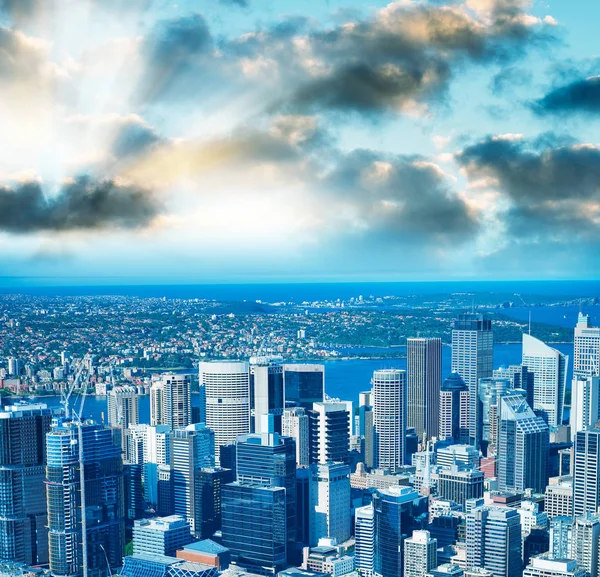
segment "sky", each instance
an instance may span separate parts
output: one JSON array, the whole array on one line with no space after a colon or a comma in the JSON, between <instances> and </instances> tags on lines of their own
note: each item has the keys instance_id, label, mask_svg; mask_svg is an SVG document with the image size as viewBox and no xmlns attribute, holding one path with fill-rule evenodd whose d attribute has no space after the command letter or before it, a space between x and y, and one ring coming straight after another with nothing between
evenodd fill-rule
<instances>
[{"instance_id":1,"label":"sky","mask_svg":"<svg viewBox=\"0 0 600 577\"><path fill-rule=\"evenodd\" d=\"M398 0L394 2L331 0L0 0L0 285L103 283L177 284L202 282L597 279L600 271L600 44L597 37L600 3L592 0Z\"/></svg>"}]
</instances>

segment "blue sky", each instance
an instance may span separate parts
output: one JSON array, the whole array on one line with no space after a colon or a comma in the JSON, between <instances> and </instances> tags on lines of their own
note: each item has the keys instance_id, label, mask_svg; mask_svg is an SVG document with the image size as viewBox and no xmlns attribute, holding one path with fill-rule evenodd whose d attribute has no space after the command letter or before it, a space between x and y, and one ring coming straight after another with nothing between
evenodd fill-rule
<instances>
[{"instance_id":1,"label":"blue sky","mask_svg":"<svg viewBox=\"0 0 600 577\"><path fill-rule=\"evenodd\" d=\"M142 282L161 283L237 281L386 280L597 278L600 265L600 47L594 27L600 19L600 4L592 1L529 2L525 0L399 0L391 2L268 0L205 0L170 2L159 0L0 0L0 262L2 283Z\"/></svg>"}]
</instances>

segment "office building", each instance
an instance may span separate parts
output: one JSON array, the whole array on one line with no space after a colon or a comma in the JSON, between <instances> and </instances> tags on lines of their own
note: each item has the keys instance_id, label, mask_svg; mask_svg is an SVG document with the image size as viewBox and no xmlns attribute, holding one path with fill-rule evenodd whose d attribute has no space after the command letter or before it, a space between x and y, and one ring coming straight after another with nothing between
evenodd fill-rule
<instances>
[{"instance_id":1,"label":"office building","mask_svg":"<svg viewBox=\"0 0 600 577\"><path fill-rule=\"evenodd\" d=\"M597 514L600 504L600 425L577 433L574 440L574 464L573 487L573 517L581 516L587 513Z\"/></svg>"},{"instance_id":2,"label":"office building","mask_svg":"<svg viewBox=\"0 0 600 577\"><path fill-rule=\"evenodd\" d=\"M139 422L139 398L136 387L125 385L127 386L117 386L110 390L107 397L108 415L108 422L111 427L119 427L124 430L131 425L137 425Z\"/></svg>"},{"instance_id":3,"label":"office building","mask_svg":"<svg viewBox=\"0 0 600 577\"><path fill-rule=\"evenodd\" d=\"M310 544L314 546L318 545L320 539L324 539L329 544L341 544L348 540L351 536L350 483L350 467L344 463L331 463L321 464L312 467L310 535Z\"/></svg>"},{"instance_id":4,"label":"office building","mask_svg":"<svg viewBox=\"0 0 600 577\"><path fill-rule=\"evenodd\" d=\"M273 415L275 432L281 433L281 422L284 406L283 357L273 357L261 356L250 358L250 432L255 433L268 432L262 430L262 415Z\"/></svg>"},{"instance_id":5,"label":"office building","mask_svg":"<svg viewBox=\"0 0 600 577\"><path fill-rule=\"evenodd\" d=\"M287 556L286 489L282 487L273 487L236 482L225 485L222 489L222 544L230 550L232 562L250 571L262 574L275 574L287 565Z\"/></svg>"},{"instance_id":6,"label":"office building","mask_svg":"<svg viewBox=\"0 0 600 577\"><path fill-rule=\"evenodd\" d=\"M544 506L542 501L542 503L535 501L523 500L518 509L521 521L521 530L523 535L529 534L534 527L540 528L544 528L548 527L548 516L544 511L540 509L540 505Z\"/></svg>"},{"instance_id":7,"label":"office building","mask_svg":"<svg viewBox=\"0 0 600 577\"><path fill-rule=\"evenodd\" d=\"M58 413L43 404L32 404L18 403L0 410L0 559L33 565L48 563L48 549L46 504L44 483L45 477L46 454L45 435L50 430L52 419Z\"/></svg>"},{"instance_id":8,"label":"office building","mask_svg":"<svg viewBox=\"0 0 600 577\"><path fill-rule=\"evenodd\" d=\"M600 518L596 515L592 515L588 513L574 519L571 538L571 558L576 560L579 568L585 570L588 576L593 577L598 577L600 574Z\"/></svg>"},{"instance_id":9,"label":"office building","mask_svg":"<svg viewBox=\"0 0 600 577\"><path fill-rule=\"evenodd\" d=\"M483 497L484 487L484 475L481 471L475 470L459 470L455 464L452 468L440 470L438 474L438 493L443 498L454 502L464 507L467 499L478 499Z\"/></svg>"},{"instance_id":10,"label":"office building","mask_svg":"<svg viewBox=\"0 0 600 577\"><path fill-rule=\"evenodd\" d=\"M468 443L469 439L469 411L470 409L468 388L461 376L457 373L452 373L449 377L445 379L441 387L440 395L439 418L439 439L443 441L451 439L456 443Z\"/></svg>"},{"instance_id":11,"label":"office building","mask_svg":"<svg viewBox=\"0 0 600 577\"><path fill-rule=\"evenodd\" d=\"M571 517L573 513L573 485L572 478L566 479L558 478L558 482L553 483L553 479L550 479L550 483L546 488L544 500L544 509L550 519L554 517L563 516Z\"/></svg>"},{"instance_id":12,"label":"office building","mask_svg":"<svg viewBox=\"0 0 600 577\"><path fill-rule=\"evenodd\" d=\"M195 520L194 525L196 538L205 539L212 537L216 531L221 530L221 513L222 491L223 486L234 481L233 471L229 469L219 468L202 468L196 470L194 474L195 484L195 490L194 495L195 503L194 510Z\"/></svg>"},{"instance_id":13,"label":"office building","mask_svg":"<svg viewBox=\"0 0 600 577\"><path fill-rule=\"evenodd\" d=\"M564 559L571 558L571 540L573 521L572 517L562 516L550 518L550 531L549 548L550 556L555 559Z\"/></svg>"},{"instance_id":14,"label":"office building","mask_svg":"<svg viewBox=\"0 0 600 577\"><path fill-rule=\"evenodd\" d=\"M442 344L440 338L407 338L407 425L414 428L419 439L437 437L439 430L439 412L442 359Z\"/></svg>"},{"instance_id":15,"label":"office building","mask_svg":"<svg viewBox=\"0 0 600 577\"><path fill-rule=\"evenodd\" d=\"M574 378L592 376L600 376L600 327L592 327L590 322L589 315L584 315L580 311L574 333L574 348L573 371Z\"/></svg>"},{"instance_id":16,"label":"office building","mask_svg":"<svg viewBox=\"0 0 600 577\"><path fill-rule=\"evenodd\" d=\"M406 413L407 409L406 384L406 371L393 369L374 370L372 381L373 425L375 431L376 461L376 467L390 469L393 473L404 466L406 446Z\"/></svg>"},{"instance_id":17,"label":"office building","mask_svg":"<svg viewBox=\"0 0 600 577\"><path fill-rule=\"evenodd\" d=\"M47 477L46 481L48 520L49 564L53 575L68 576L79 576L84 565L82 542L87 542L87 572L89 577L105 577L108 565L112 568L120 566L125 545L123 468L120 449L113 444L111 429L91 422L81 424L81 433L73 422L65 420L56 420L46 437L47 457ZM88 521L86 531L82 531L80 508ZM81 486L81 466L85 477L85 492ZM81 437L83 460L79 460L79 437Z\"/></svg>"},{"instance_id":18,"label":"office building","mask_svg":"<svg viewBox=\"0 0 600 577\"><path fill-rule=\"evenodd\" d=\"M536 527L532 527L528 534L524 535L523 542L523 566L529 565L532 557L547 553L549 550L549 533L546 528Z\"/></svg>"},{"instance_id":19,"label":"office building","mask_svg":"<svg viewBox=\"0 0 600 577\"><path fill-rule=\"evenodd\" d=\"M176 515L165 517L158 517L150 519L139 519L134 522L133 531L133 554L143 553L156 554L171 556L175 556L177 550L192 541L189 524L182 516Z\"/></svg>"},{"instance_id":20,"label":"office building","mask_svg":"<svg viewBox=\"0 0 600 577\"><path fill-rule=\"evenodd\" d=\"M215 434L216 461L219 465L220 454L219 447L234 443L238 436L250 432L250 404L249 367L248 363L240 361L218 361L216 362L200 362L199 367L200 386L205 387L206 397L206 424Z\"/></svg>"},{"instance_id":21,"label":"office building","mask_svg":"<svg viewBox=\"0 0 600 577\"><path fill-rule=\"evenodd\" d=\"M285 406L299 406L308 410L313 408L314 402L324 402L324 365L320 364L283 364L284 380L284 384Z\"/></svg>"},{"instance_id":22,"label":"office building","mask_svg":"<svg viewBox=\"0 0 600 577\"><path fill-rule=\"evenodd\" d=\"M193 424L183 428L175 429L169 433L171 478L173 501L172 513L183 516L189 524L192 534L196 533L195 525L197 517L195 511L196 502L195 489L195 471L200 468L214 466L214 432L203 424Z\"/></svg>"},{"instance_id":23,"label":"office building","mask_svg":"<svg viewBox=\"0 0 600 577\"><path fill-rule=\"evenodd\" d=\"M530 371L526 365L521 364L519 365L511 365L507 367L502 367L493 371L493 377L507 379L510 381L510 389L521 389L525 391L528 404L533 408L534 404L534 374Z\"/></svg>"},{"instance_id":24,"label":"office building","mask_svg":"<svg viewBox=\"0 0 600 577\"><path fill-rule=\"evenodd\" d=\"M534 404L533 409L542 416L550 426L556 427L563 424L563 410L566 387L567 371L569 358L559 351L548 346L538 339L528 334L523 334L523 350L522 363L528 367L534 374Z\"/></svg>"},{"instance_id":25,"label":"office building","mask_svg":"<svg viewBox=\"0 0 600 577\"><path fill-rule=\"evenodd\" d=\"M483 506L474 508L466 517L466 542L467 568L483 568L491 572L494 577L513 577L521 573L522 551L520 517L516 509L507 507Z\"/></svg>"},{"instance_id":26,"label":"office building","mask_svg":"<svg viewBox=\"0 0 600 577\"><path fill-rule=\"evenodd\" d=\"M292 407L284 410L282 421L282 435L293 438L296 443L296 462L298 467L308 466L311 461L311 447L310 424L310 419L308 411L301 407Z\"/></svg>"},{"instance_id":27,"label":"office building","mask_svg":"<svg viewBox=\"0 0 600 577\"><path fill-rule=\"evenodd\" d=\"M424 511L426 511L426 498L422 498L415 490L409 487L392 487L378 491L373 496L373 503L375 522L375 552L374 575L382 577L396 577L403 574L403 545L404 535L410 535L415 528L411 525L411 519L416 516L417 508L424 502Z\"/></svg>"},{"instance_id":28,"label":"office building","mask_svg":"<svg viewBox=\"0 0 600 577\"><path fill-rule=\"evenodd\" d=\"M164 425L166 421L166 418L164 410L164 382L161 380L153 382L150 388L150 426L157 426Z\"/></svg>"},{"instance_id":29,"label":"office building","mask_svg":"<svg viewBox=\"0 0 600 577\"><path fill-rule=\"evenodd\" d=\"M375 533L374 510L372 505L360 507L355 510L355 554L356 560L355 562L356 568L363 577L372 577L374 569Z\"/></svg>"},{"instance_id":30,"label":"office building","mask_svg":"<svg viewBox=\"0 0 600 577\"><path fill-rule=\"evenodd\" d=\"M455 444L437 448L436 453L436 461L437 465L448 470L455 464L459 466L459 469L475 469L479 468L480 455L479 451L470 445L465 445Z\"/></svg>"},{"instance_id":31,"label":"office building","mask_svg":"<svg viewBox=\"0 0 600 577\"><path fill-rule=\"evenodd\" d=\"M574 437L576 433L594 425L600 420L600 376L593 376L579 376L574 378L572 382L571 395L571 407L570 420L571 436Z\"/></svg>"},{"instance_id":32,"label":"office building","mask_svg":"<svg viewBox=\"0 0 600 577\"><path fill-rule=\"evenodd\" d=\"M164 386L163 393L163 423L173 429L184 428L192 423L191 412L191 381L189 375L173 373L171 372L162 375L162 381Z\"/></svg>"},{"instance_id":33,"label":"office building","mask_svg":"<svg viewBox=\"0 0 600 577\"><path fill-rule=\"evenodd\" d=\"M480 420L478 428L481 434L480 441L484 441L486 448L490 443L490 429L491 421L496 413L495 410L498 404L500 397L510 391L511 387L510 380L506 378L490 377L480 379L479 384L479 408L478 413ZM492 428L494 427L492 422Z\"/></svg>"},{"instance_id":34,"label":"office building","mask_svg":"<svg viewBox=\"0 0 600 577\"><path fill-rule=\"evenodd\" d=\"M549 440L549 432L547 423L540 417L536 416L523 397L518 394L511 394L500 397L500 415L499 436L497 454L497 465L499 489L503 491L511 490L522 491L528 488L540 493L544 492L548 481L547 468Z\"/></svg>"},{"instance_id":35,"label":"office building","mask_svg":"<svg viewBox=\"0 0 600 577\"><path fill-rule=\"evenodd\" d=\"M536 557L531 558L530 563L523 571L523 577L586 577L585 571L578 567L576 561L566 558L553 558L548 555L541 555Z\"/></svg>"},{"instance_id":36,"label":"office building","mask_svg":"<svg viewBox=\"0 0 600 577\"><path fill-rule=\"evenodd\" d=\"M237 479L240 483L273 487L283 487L285 491L287 538L287 550L289 555L293 555L296 539L296 448L294 440L288 437L283 437L273 431L273 416L264 415L261 428L266 431L272 431L261 434L251 434L239 436L236 445L237 464L236 471Z\"/></svg>"},{"instance_id":37,"label":"office building","mask_svg":"<svg viewBox=\"0 0 600 577\"><path fill-rule=\"evenodd\" d=\"M404 577L424 577L433 569L437 566L437 540L431 537L429 531L423 530L417 530L412 532L412 536L404 540Z\"/></svg>"},{"instance_id":38,"label":"office building","mask_svg":"<svg viewBox=\"0 0 600 577\"><path fill-rule=\"evenodd\" d=\"M466 383L469 393L469 444L475 445L479 437L477 427L479 422L478 387L480 378L492 377L493 367L493 334L491 321L481 314L466 313L459 315L453 326L452 335L452 371L459 374Z\"/></svg>"},{"instance_id":39,"label":"office building","mask_svg":"<svg viewBox=\"0 0 600 577\"><path fill-rule=\"evenodd\" d=\"M349 457L350 427L350 412L346 403L338 401L326 401L313 404L313 409L310 413L311 441L311 462L315 463L324 464L331 462L348 462Z\"/></svg>"},{"instance_id":40,"label":"office building","mask_svg":"<svg viewBox=\"0 0 600 577\"><path fill-rule=\"evenodd\" d=\"M143 478L143 468L142 464L123 463L124 502L125 508L126 537L131 538L133 524L135 520L144 517L144 501Z\"/></svg>"},{"instance_id":41,"label":"office building","mask_svg":"<svg viewBox=\"0 0 600 577\"><path fill-rule=\"evenodd\" d=\"M218 577L219 574L215 566L192 562L173 557L147 553L135 553L132 555L128 556L123 559L123 565L119 573L121 577Z\"/></svg>"}]
</instances>

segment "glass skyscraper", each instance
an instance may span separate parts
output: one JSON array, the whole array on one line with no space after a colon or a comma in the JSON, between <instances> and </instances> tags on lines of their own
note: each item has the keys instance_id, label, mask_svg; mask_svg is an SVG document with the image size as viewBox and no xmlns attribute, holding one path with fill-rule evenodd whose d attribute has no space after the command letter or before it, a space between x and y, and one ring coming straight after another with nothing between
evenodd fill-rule
<instances>
[{"instance_id":1,"label":"glass skyscraper","mask_svg":"<svg viewBox=\"0 0 600 577\"><path fill-rule=\"evenodd\" d=\"M314 403L324 401L324 365L320 364L284 364L283 368L284 372L285 406L300 406L306 409L312 409Z\"/></svg>"},{"instance_id":2,"label":"glass skyscraper","mask_svg":"<svg viewBox=\"0 0 600 577\"><path fill-rule=\"evenodd\" d=\"M574 441L574 464L573 487L573 516L579 516L588 513L597 513L600 503L600 428L594 427L576 433Z\"/></svg>"},{"instance_id":3,"label":"glass skyscraper","mask_svg":"<svg viewBox=\"0 0 600 577\"><path fill-rule=\"evenodd\" d=\"M251 357L250 362L250 432L255 433L268 432L262 430L262 416L271 414L274 418L274 431L281 433L281 422L284 406L284 390L282 357Z\"/></svg>"}]
</instances>

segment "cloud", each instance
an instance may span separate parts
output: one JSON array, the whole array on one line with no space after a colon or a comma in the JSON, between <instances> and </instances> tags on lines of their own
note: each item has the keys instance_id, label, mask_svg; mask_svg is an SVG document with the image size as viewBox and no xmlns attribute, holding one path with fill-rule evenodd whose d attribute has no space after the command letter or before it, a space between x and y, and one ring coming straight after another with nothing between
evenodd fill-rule
<instances>
[{"instance_id":1,"label":"cloud","mask_svg":"<svg viewBox=\"0 0 600 577\"><path fill-rule=\"evenodd\" d=\"M571 114L584 113L600 114L600 76L593 76L582 80L578 80L552 90L543 97L532 104L532 108L535 113L539 115L558 114Z\"/></svg>"},{"instance_id":2,"label":"cloud","mask_svg":"<svg viewBox=\"0 0 600 577\"><path fill-rule=\"evenodd\" d=\"M470 180L490 179L493 187L503 194L510 205L504 219L512 238L538 242L557 242L561 243L596 242L600 240L600 148L587 144L565 144L563 140L548 135L536 141L504 137L492 137L464 149L457 157L458 163L462 166Z\"/></svg>"},{"instance_id":3,"label":"cloud","mask_svg":"<svg viewBox=\"0 0 600 577\"><path fill-rule=\"evenodd\" d=\"M249 1L247 0L219 0L221 4L228 5L233 5L241 7L245 7L244 8L249 6Z\"/></svg>"},{"instance_id":4,"label":"cloud","mask_svg":"<svg viewBox=\"0 0 600 577\"><path fill-rule=\"evenodd\" d=\"M17 234L33 233L43 231L63 231L132 228L148 226L158 214L160 209L159 203L150 192L137 187L121 185L114 181L96 181L88 176L84 176L63 185L55 196L46 196L39 182L30 181L13 187L0 187L0 230Z\"/></svg>"},{"instance_id":5,"label":"cloud","mask_svg":"<svg viewBox=\"0 0 600 577\"><path fill-rule=\"evenodd\" d=\"M518 88L531 85L534 77L530 71L515 66L511 66L504 68L493 77L490 86L493 93L497 95L500 95L507 92L511 92Z\"/></svg>"}]
</instances>

